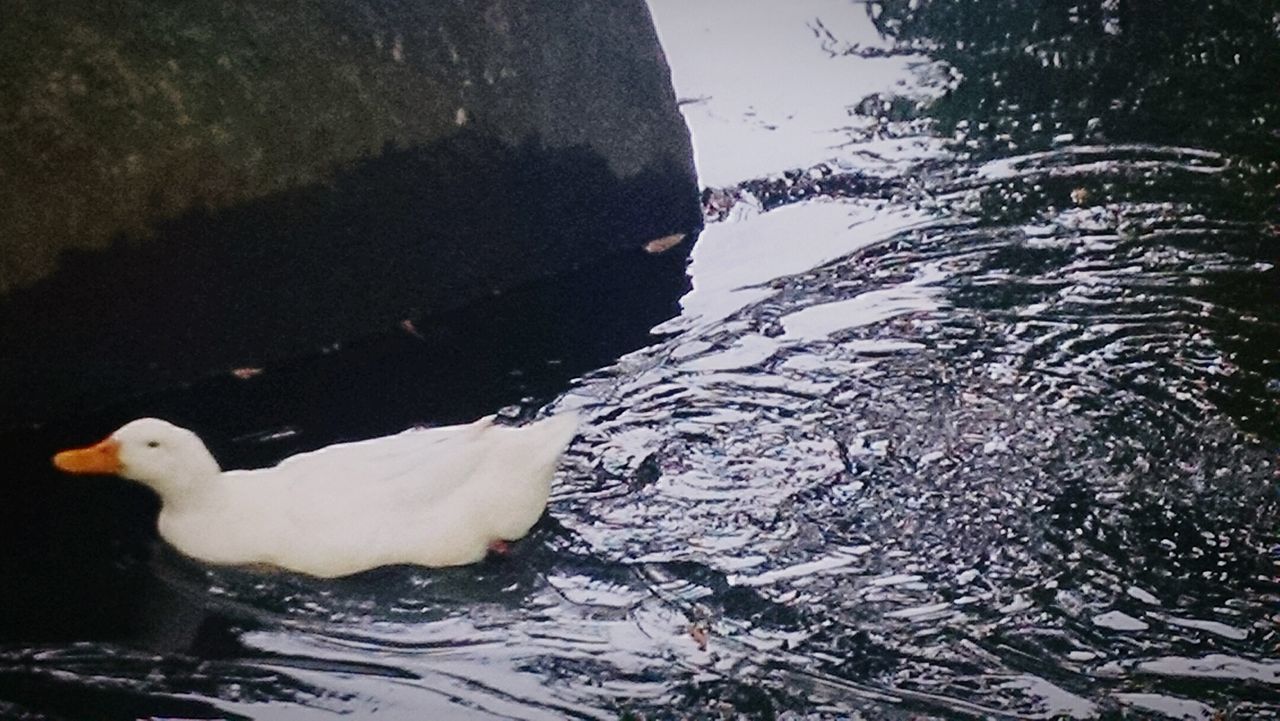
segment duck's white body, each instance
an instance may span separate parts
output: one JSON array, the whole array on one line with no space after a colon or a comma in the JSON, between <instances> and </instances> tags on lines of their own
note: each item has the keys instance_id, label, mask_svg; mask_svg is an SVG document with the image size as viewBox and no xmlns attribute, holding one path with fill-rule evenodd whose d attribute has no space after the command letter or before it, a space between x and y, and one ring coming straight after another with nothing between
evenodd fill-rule
<instances>
[{"instance_id":1,"label":"duck's white body","mask_svg":"<svg viewBox=\"0 0 1280 721\"><path fill-rule=\"evenodd\" d=\"M145 419L128 424L102 443L116 445L120 467L113 472L153 487L163 501L158 523L160 536L186 555L214 564L265 564L321 577L341 576L392 563L437 566L461 565L482 560L492 543L522 538L545 510L556 463L576 432L577 416L565 413L521 428L499 426L488 417L467 425L411 430L389 437L332 446L288 458L270 469L222 472L194 434L162 421ZM182 462L153 463L162 452L179 458ZM72 471L86 472L67 460L58 465ZM87 472L102 472L96 465Z\"/></svg>"}]
</instances>

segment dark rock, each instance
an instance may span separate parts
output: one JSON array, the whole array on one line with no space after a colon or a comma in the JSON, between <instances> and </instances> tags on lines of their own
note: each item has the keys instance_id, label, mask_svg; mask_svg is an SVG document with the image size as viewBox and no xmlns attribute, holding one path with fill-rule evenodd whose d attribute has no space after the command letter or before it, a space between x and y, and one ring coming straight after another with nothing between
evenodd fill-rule
<instances>
[{"instance_id":1,"label":"dark rock","mask_svg":"<svg viewBox=\"0 0 1280 721\"><path fill-rule=\"evenodd\" d=\"M644 2L486 2L275 4L269 9L248 2L155 4L132 0L103 4L56 1L15 3L0 34L0 281L0 425L36 418L232 368L257 367L421 318L438 318L477 300L546 278L596 267L636 275L608 258L641 251L652 240L697 229L700 216L689 141ZM639 263L653 272L679 273L678 263Z\"/></svg>"}]
</instances>

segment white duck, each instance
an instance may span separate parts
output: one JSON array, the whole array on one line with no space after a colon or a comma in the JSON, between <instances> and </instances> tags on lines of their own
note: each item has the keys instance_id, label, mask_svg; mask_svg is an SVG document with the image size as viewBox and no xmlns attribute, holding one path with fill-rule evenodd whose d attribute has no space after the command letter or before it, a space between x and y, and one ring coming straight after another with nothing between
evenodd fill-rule
<instances>
[{"instance_id":1,"label":"white duck","mask_svg":"<svg viewBox=\"0 0 1280 721\"><path fill-rule=\"evenodd\" d=\"M405 431L393 436L331 446L285 459L275 467L246 471L223 471L195 433L154 417L132 421L95 446L57 453L53 463L64 472L113 474L142 483L157 492L163 505L157 522L160 535L182 553L208 563L234 565L268 565L320 577L337 577L389 564L448 566L479 562L489 550L526 535L545 509L556 464L576 433L578 416L570 411L520 428L495 425L491 416L466 425Z\"/></svg>"}]
</instances>

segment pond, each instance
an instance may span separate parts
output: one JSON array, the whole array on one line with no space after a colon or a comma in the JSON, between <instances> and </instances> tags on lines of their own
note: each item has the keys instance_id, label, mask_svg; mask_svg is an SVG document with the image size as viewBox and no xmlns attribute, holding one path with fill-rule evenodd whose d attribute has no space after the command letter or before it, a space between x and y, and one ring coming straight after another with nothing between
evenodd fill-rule
<instances>
[{"instance_id":1,"label":"pond","mask_svg":"<svg viewBox=\"0 0 1280 721\"><path fill-rule=\"evenodd\" d=\"M642 348L613 359L594 347L574 357L520 361L489 400L525 397L509 414L580 407L588 418L559 472L547 519L506 558L449 570L388 568L333 582L198 567L158 545L147 525L155 506L137 488L53 478L45 450L111 430L85 422L5 441L18 463L9 484L46 484L40 507L15 508L2 570L8 602L0 652L0 713L23 718L318 718L345 715L397 718L1280 718L1280 571L1276 564L1280 446L1280 252L1276 190L1280 177L1280 15L1270 3L990 2L650 2L694 138L707 222L688 265L692 288ZM426 372L409 342L358 345L249 382L219 381L146 401L146 412L219 417L245 411L259 426L214 445L225 466L252 467L334 439L391 432L415 414L414 376Z\"/></svg>"}]
</instances>

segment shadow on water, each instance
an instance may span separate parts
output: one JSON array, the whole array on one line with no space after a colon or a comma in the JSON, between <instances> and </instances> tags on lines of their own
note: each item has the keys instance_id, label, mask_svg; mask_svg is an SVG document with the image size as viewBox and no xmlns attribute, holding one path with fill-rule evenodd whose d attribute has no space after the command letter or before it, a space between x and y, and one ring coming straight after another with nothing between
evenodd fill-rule
<instances>
[{"instance_id":1,"label":"shadow on water","mask_svg":"<svg viewBox=\"0 0 1280 721\"><path fill-rule=\"evenodd\" d=\"M480 301L443 319L421 318L413 327L348 343L343 349L269 367L260 375L242 379L228 373L180 389L142 395L41 428L11 430L1 441L21 483L6 484L4 508L8 572L28 582L6 586L7 606L28 609L0 620L3 638L80 638L123 629L115 600L130 604L136 593L84 593L93 578L118 587L132 576L105 559L118 555L141 556L155 533L145 530L156 508L148 493L127 484L58 477L48 460L57 449L87 442L142 414L160 416L202 431L214 453L227 468L265 466L284 456L343 440L393 433L415 424L463 422L506 405L538 405L561 391L572 378L650 341L649 328L675 313L674 301L686 285L681 271L688 251L679 248L657 256L634 250L583 266L581 271ZM44 601L51 596L82 603L81 613L69 613ZM45 573L48 568L82 567L78 573Z\"/></svg>"},{"instance_id":2,"label":"shadow on water","mask_svg":"<svg viewBox=\"0 0 1280 721\"><path fill-rule=\"evenodd\" d=\"M536 405L579 376L558 406L584 405L589 416L560 473L549 517L512 560L443 572L397 568L328 583L197 568L152 547L147 500L118 484L53 479L33 460L16 475L45 484L18 499L14 540L32 544L35 561L5 554L21 619L6 618L0 697L26 708L68 714L100 699L122 710L240 716L368 712L449 717L615 718L623 714L785 718L788 713L858 718L1276 718L1280 704L1275 547L1280 436L1280 260L1275 233L1276 99L1257 82L1280 55L1275 17L1229 3L1207 10L1106 1L1078 4L870 3L866 12L902 53L920 53L922 84L942 60L961 78L928 105L879 96L891 109L825 165L707 191L709 223L691 257L692 291L654 344L618 358L558 339L531 362L523 345L496 368L520 371L472 397L475 403ZM35 458L147 406L211 429L216 453L251 465L359 432L386 432L423 418L461 418L449 392L463 373L400 405L397 395L431 375L407 333L348 348L243 382L225 378L11 440L18 459ZM873 54L832 32L813 36L836 58ZM926 149L906 166L883 155L886 139ZM641 288L617 300L652 324L671 311L635 303ZM872 111L876 103L848 97L847 106ZM41 574L46 563L77 574Z\"/></svg>"},{"instance_id":3,"label":"shadow on water","mask_svg":"<svg viewBox=\"0 0 1280 721\"><path fill-rule=\"evenodd\" d=\"M538 280L561 275L610 293L601 302L627 300L611 284L637 288L636 274L653 273L654 282L667 283L650 264L632 270L621 258L634 262L645 242L699 226L696 191L677 168L652 168L628 178L617 178L604 158L585 147L545 148L535 139L514 147L473 128L423 147L393 148L334 172L331 180L214 211L197 210L157 224L148 237L118 237L106 250L69 252L56 275L0 301L0 393L5 400L0 427L53 417L135 393L161 389L201 375L276 362L396 326L407 319L425 327L494 295L513 292ZM498 327L521 304L565 292L553 287L482 305ZM507 342L517 347L537 330L557 333L540 343L553 343L578 330L559 331L545 324ZM473 311L481 329L490 321Z\"/></svg>"}]
</instances>

